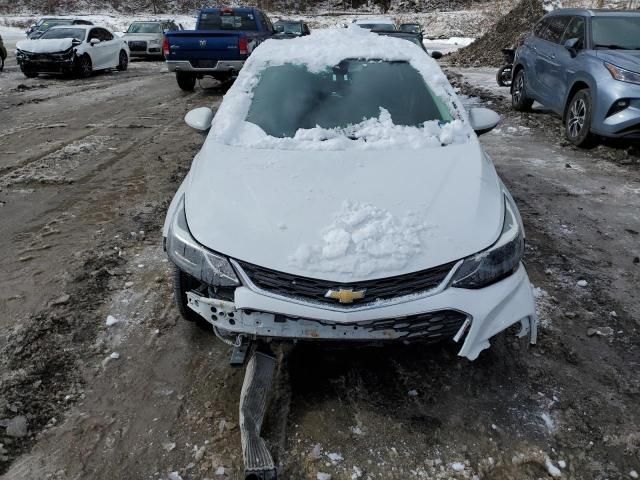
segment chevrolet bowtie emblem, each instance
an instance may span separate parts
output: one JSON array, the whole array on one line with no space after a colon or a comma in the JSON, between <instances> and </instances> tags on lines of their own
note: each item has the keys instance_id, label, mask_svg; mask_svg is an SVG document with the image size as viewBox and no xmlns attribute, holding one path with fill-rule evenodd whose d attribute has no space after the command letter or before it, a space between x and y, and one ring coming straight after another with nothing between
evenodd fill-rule
<instances>
[{"instance_id":1,"label":"chevrolet bowtie emblem","mask_svg":"<svg viewBox=\"0 0 640 480\"><path fill-rule=\"evenodd\" d=\"M353 303L353 301L361 299L365 297L365 289L355 291L351 288L340 288L337 290L328 290L325 295L326 298L334 299L339 301L339 303L346 304Z\"/></svg>"}]
</instances>

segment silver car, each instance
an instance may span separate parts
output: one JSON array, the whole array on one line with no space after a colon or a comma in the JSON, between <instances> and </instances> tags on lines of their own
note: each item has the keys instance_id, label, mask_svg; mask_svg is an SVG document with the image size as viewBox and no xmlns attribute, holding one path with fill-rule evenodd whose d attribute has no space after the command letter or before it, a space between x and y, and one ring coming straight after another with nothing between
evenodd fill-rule
<instances>
[{"instance_id":1,"label":"silver car","mask_svg":"<svg viewBox=\"0 0 640 480\"><path fill-rule=\"evenodd\" d=\"M640 12L613 10L559 9L547 15L537 24L532 33L517 50L511 87L513 107L517 110L528 110L535 100L563 117L566 138L576 146L589 146L597 136L632 139L640 139Z\"/></svg>"},{"instance_id":2,"label":"silver car","mask_svg":"<svg viewBox=\"0 0 640 480\"><path fill-rule=\"evenodd\" d=\"M128 44L132 57L163 57L162 48L165 32L181 30L183 28L171 20L151 20L149 21L134 21L129 27L123 38Z\"/></svg>"}]
</instances>

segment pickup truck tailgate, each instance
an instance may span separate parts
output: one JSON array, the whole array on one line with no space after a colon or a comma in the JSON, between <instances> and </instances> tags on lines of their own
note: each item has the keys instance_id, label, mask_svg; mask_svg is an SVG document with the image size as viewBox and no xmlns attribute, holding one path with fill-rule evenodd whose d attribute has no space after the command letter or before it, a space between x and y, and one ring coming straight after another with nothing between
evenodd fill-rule
<instances>
[{"instance_id":1,"label":"pickup truck tailgate","mask_svg":"<svg viewBox=\"0 0 640 480\"><path fill-rule=\"evenodd\" d=\"M237 32L223 32L181 31L167 35L169 42L170 54L166 60L189 60L193 67L203 68L214 67L217 61L233 60L237 60L244 57L239 53L239 38L244 34Z\"/></svg>"}]
</instances>

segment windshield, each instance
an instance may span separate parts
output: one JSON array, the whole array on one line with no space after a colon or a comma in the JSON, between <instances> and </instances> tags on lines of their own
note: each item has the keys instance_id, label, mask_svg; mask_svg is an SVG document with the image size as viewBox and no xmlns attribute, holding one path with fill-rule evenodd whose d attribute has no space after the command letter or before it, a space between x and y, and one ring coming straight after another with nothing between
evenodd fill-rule
<instances>
[{"instance_id":1,"label":"windshield","mask_svg":"<svg viewBox=\"0 0 640 480\"><path fill-rule=\"evenodd\" d=\"M161 26L159 23L147 22L143 22L139 23L132 23L126 33L158 33L162 32Z\"/></svg>"},{"instance_id":2,"label":"windshield","mask_svg":"<svg viewBox=\"0 0 640 480\"><path fill-rule=\"evenodd\" d=\"M49 30L42 35L41 39L54 39L73 38L80 41L83 41L85 36L86 30L82 29L74 28L56 28Z\"/></svg>"},{"instance_id":3,"label":"windshield","mask_svg":"<svg viewBox=\"0 0 640 480\"><path fill-rule=\"evenodd\" d=\"M400 26L400 30L402 31L414 33L421 33L421 29L419 25L413 24L405 24Z\"/></svg>"},{"instance_id":4,"label":"windshield","mask_svg":"<svg viewBox=\"0 0 640 480\"><path fill-rule=\"evenodd\" d=\"M257 23L253 14L249 12L236 12L232 11L226 12L224 11L220 13L202 13L199 22L199 30L229 30L252 31L257 31Z\"/></svg>"},{"instance_id":5,"label":"windshield","mask_svg":"<svg viewBox=\"0 0 640 480\"><path fill-rule=\"evenodd\" d=\"M320 72L310 72L305 66L288 64L265 68L254 90L252 102L246 120L258 126L267 134L274 137L293 137L298 129L311 129L317 127L328 129L343 128L380 117L382 109L386 111L394 125L420 127L425 122L433 120L448 122L452 120L451 114L443 101L432 92L419 73L406 61L344 60L338 65Z\"/></svg>"},{"instance_id":6,"label":"windshield","mask_svg":"<svg viewBox=\"0 0 640 480\"><path fill-rule=\"evenodd\" d=\"M302 35L302 25L298 22L291 22L279 21L274 24L274 29L278 32L295 34L296 35Z\"/></svg>"},{"instance_id":7,"label":"windshield","mask_svg":"<svg viewBox=\"0 0 640 480\"><path fill-rule=\"evenodd\" d=\"M614 48L635 50L640 49L640 38L638 34L640 31L640 14L639 16L601 17L594 17L592 20L592 39L594 47Z\"/></svg>"},{"instance_id":8,"label":"windshield","mask_svg":"<svg viewBox=\"0 0 640 480\"><path fill-rule=\"evenodd\" d=\"M54 26L61 25L69 25L73 23L73 19L56 19L52 20L46 20L37 28L42 31L47 30Z\"/></svg>"},{"instance_id":9,"label":"windshield","mask_svg":"<svg viewBox=\"0 0 640 480\"><path fill-rule=\"evenodd\" d=\"M386 31L395 31L395 26L391 24L381 23L362 23L357 25L359 26L359 27L371 30Z\"/></svg>"}]
</instances>

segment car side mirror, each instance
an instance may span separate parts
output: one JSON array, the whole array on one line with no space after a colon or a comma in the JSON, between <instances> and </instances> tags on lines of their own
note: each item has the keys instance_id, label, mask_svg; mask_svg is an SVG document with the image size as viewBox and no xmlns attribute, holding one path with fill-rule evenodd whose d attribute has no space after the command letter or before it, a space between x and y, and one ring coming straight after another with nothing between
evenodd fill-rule
<instances>
[{"instance_id":1,"label":"car side mirror","mask_svg":"<svg viewBox=\"0 0 640 480\"><path fill-rule=\"evenodd\" d=\"M100 39L96 38L92 38L89 42L91 46L92 45L93 46L99 43L100 43Z\"/></svg>"},{"instance_id":2,"label":"car side mirror","mask_svg":"<svg viewBox=\"0 0 640 480\"><path fill-rule=\"evenodd\" d=\"M213 112L210 108L206 107L201 107L190 110L185 116L185 123L189 126L199 131L206 131L210 128L213 117Z\"/></svg>"},{"instance_id":3,"label":"car side mirror","mask_svg":"<svg viewBox=\"0 0 640 480\"><path fill-rule=\"evenodd\" d=\"M438 60L438 59L442 58L443 54L439 51L432 51L431 53L431 57L434 59Z\"/></svg>"},{"instance_id":4,"label":"car side mirror","mask_svg":"<svg viewBox=\"0 0 640 480\"><path fill-rule=\"evenodd\" d=\"M566 40L564 43L564 47L569 51L572 56L572 57L576 56L580 47L581 42L579 38L573 38Z\"/></svg>"},{"instance_id":5,"label":"car side mirror","mask_svg":"<svg viewBox=\"0 0 640 480\"><path fill-rule=\"evenodd\" d=\"M492 130L497 126L501 119L500 115L491 109L483 108L472 108L469 112L469 119L471 127L474 129L475 133L479 136Z\"/></svg>"}]
</instances>

